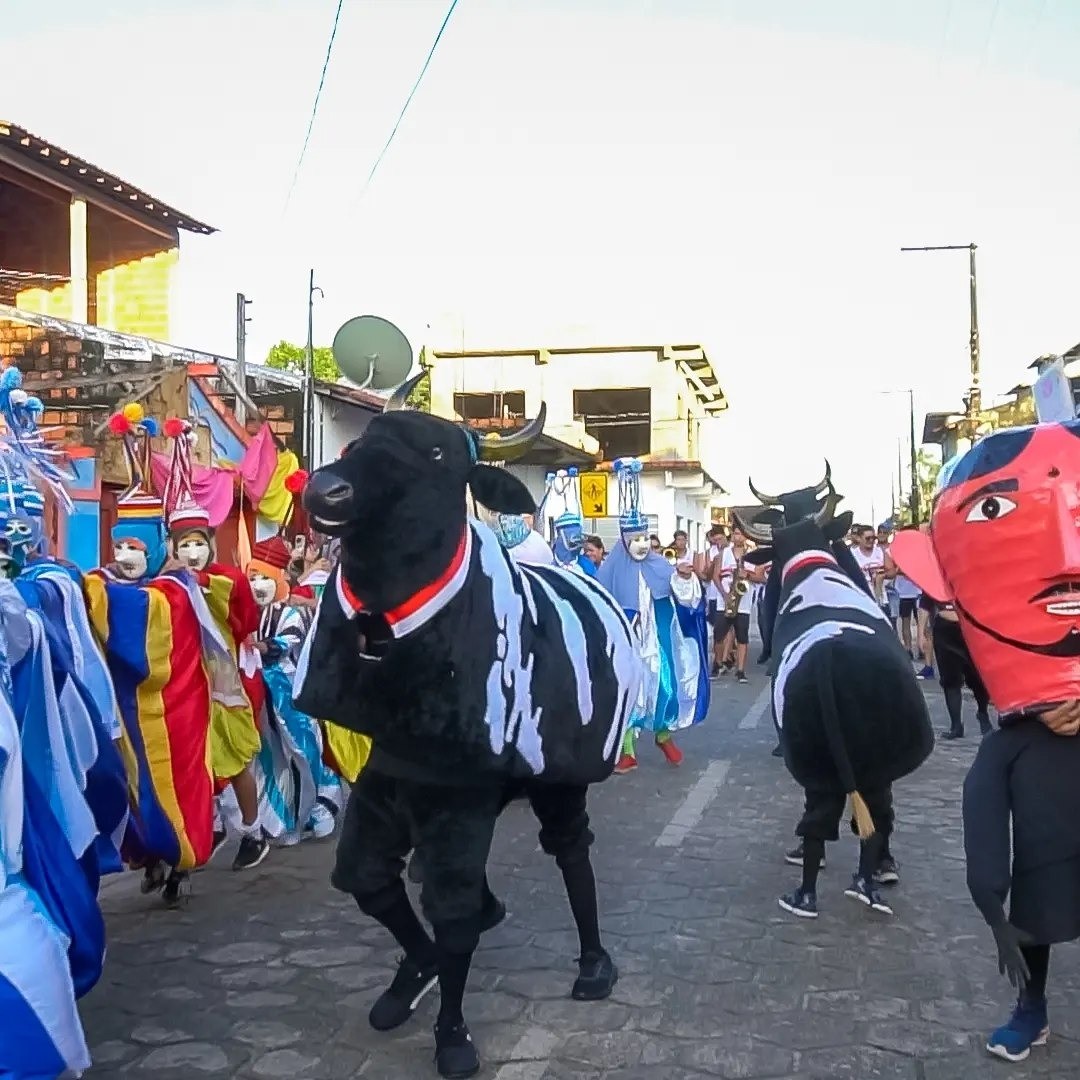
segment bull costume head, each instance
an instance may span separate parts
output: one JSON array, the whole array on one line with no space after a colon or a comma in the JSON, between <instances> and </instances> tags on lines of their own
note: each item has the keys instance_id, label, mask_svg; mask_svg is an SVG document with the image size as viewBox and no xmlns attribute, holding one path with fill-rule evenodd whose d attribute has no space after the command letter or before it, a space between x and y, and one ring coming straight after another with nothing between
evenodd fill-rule
<instances>
[{"instance_id":1,"label":"bull costume head","mask_svg":"<svg viewBox=\"0 0 1080 1080\"><path fill-rule=\"evenodd\" d=\"M893 557L904 572L935 600L954 604L966 645L999 713L1038 711L1056 703L1080 697L1080 419L998 431L983 438L962 456L942 469L928 533L904 532L894 540Z\"/></svg>"},{"instance_id":2,"label":"bull costume head","mask_svg":"<svg viewBox=\"0 0 1080 1080\"><path fill-rule=\"evenodd\" d=\"M398 388L361 437L346 447L339 461L314 470L303 493L303 504L314 530L341 539L341 564L344 580L366 610L389 612L439 580L464 550L467 515L471 513L493 528L507 547L511 531L530 528L523 516L535 513L535 502L523 483L505 470L488 463L512 460L524 454L542 433L547 408L542 403L537 418L509 436L483 436L464 425L423 412L404 409L405 400L427 373L421 373Z\"/></svg>"},{"instance_id":3,"label":"bull costume head","mask_svg":"<svg viewBox=\"0 0 1080 1080\"><path fill-rule=\"evenodd\" d=\"M824 477L816 484L774 496L761 493L748 478L749 489L766 507L746 523L736 517L737 524L744 534L760 546L747 561L759 565L772 562L773 541L777 533L802 521L813 521L825 534L832 552L846 573L859 570L842 539L851 526L852 514L846 513L835 518L835 512L843 496L837 493L832 483L831 466L826 459ZM772 655L772 636L780 595L782 562L776 561L777 573L770 573L764 590L760 627L763 640L762 663ZM858 572L856 578L862 587L866 579Z\"/></svg>"}]
</instances>

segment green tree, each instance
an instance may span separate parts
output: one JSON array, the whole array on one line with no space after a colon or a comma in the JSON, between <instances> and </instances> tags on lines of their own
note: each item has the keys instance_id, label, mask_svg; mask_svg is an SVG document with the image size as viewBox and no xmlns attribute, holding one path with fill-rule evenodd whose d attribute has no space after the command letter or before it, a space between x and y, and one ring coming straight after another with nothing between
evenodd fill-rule
<instances>
[{"instance_id":1,"label":"green tree","mask_svg":"<svg viewBox=\"0 0 1080 1080\"><path fill-rule=\"evenodd\" d=\"M271 368L304 374L306 364L306 350L304 346L282 340L270 348L265 365ZM324 381L333 382L342 376L333 356L332 349L326 346L317 347L313 351L313 368L316 379Z\"/></svg>"},{"instance_id":2,"label":"green tree","mask_svg":"<svg viewBox=\"0 0 1080 1080\"><path fill-rule=\"evenodd\" d=\"M941 462L925 450L919 449L917 456L917 470L920 516L921 522L929 519L938 476L941 468ZM899 524L912 524L910 494L896 510L895 519Z\"/></svg>"},{"instance_id":3,"label":"green tree","mask_svg":"<svg viewBox=\"0 0 1080 1080\"><path fill-rule=\"evenodd\" d=\"M270 348L266 361L266 367L303 374L306 366L306 350L303 346L282 340ZM342 375L335 361L330 347L323 346L313 348L313 368L317 381L336 382ZM407 403L410 407L427 412L431 412L430 393L430 379L424 379L411 393ZM422 348L420 360L421 365L426 367L426 353Z\"/></svg>"}]
</instances>

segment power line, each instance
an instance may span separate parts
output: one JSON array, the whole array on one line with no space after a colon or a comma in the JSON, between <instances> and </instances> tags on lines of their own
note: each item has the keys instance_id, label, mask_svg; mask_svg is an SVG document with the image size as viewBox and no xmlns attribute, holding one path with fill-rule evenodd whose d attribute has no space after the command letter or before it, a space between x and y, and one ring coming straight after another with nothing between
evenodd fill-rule
<instances>
[{"instance_id":1,"label":"power line","mask_svg":"<svg viewBox=\"0 0 1080 1080\"><path fill-rule=\"evenodd\" d=\"M365 195L371 184L377 170L387 152L418 89L426 73L449 21L457 5L458 0L451 0L449 7L414 85L409 93L386 142L375 161L360 192L360 200Z\"/></svg>"},{"instance_id":2,"label":"power line","mask_svg":"<svg viewBox=\"0 0 1080 1080\"><path fill-rule=\"evenodd\" d=\"M312 134L322 93L343 7L344 0L338 0L336 11L317 89L306 133L283 209L283 214L287 210L298 181Z\"/></svg>"}]
</instances>

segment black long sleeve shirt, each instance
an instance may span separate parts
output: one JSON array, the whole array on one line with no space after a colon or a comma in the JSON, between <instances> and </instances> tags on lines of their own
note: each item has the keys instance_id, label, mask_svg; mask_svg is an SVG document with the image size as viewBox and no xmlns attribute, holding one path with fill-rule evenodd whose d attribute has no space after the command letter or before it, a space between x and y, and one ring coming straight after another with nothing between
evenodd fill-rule
<instances>
[{"instance_id":1,"label":"black long sleeve shirt","mask_svg":"<svg viewBox=\"0 0 1080 1080\"><path fill-rule=\"evenodd\" d=\"M963 788L963 816L968 888L977 907L990 925L1004 921L1004 906L1013 878L1057 862L1080 859L1080 737L1056 736L1038 720L1028 719L1003 728L984 738ZM1012 858L1010 866L1010 822Z\"/></svg>"}]
</instances>

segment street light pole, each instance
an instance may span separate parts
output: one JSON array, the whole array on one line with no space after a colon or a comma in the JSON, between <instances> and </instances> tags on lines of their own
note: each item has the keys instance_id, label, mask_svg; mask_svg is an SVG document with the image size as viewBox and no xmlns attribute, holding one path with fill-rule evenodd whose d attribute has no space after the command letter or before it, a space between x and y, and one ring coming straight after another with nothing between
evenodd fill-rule
<instances>
[{"instance_id":1,"label":"street light pole","mask_svg":"<svg viewBox=\"0 0 1080 1080\"><path fill-rule=\"evenodd\" d=\"M910 456L911 478L911 486L910 503L912 519L912 524L918 524L920 520L921 506L920 488L918 472L918 458L915 439L915 414L913 389L909 389Z\"/></svg>"},{"instance_id":2,"label":"street light pole","mask_svg":"<svg viewBox=\"0 0 1080 1080\"><path fill-rule=\"evenodd\" d=\"M971 383L967 403L967 419L972 438L978 426L982 405L980 379L981 372L980 341L978 321L976 258L977 245L973 243L965 245L943 245L912 247L901 247L901 252L933 252L967 250L969 254L969 299L970 317L969 350Z\"/></svg>"},{"instance_id":3,"label":"street light pole","mask_svg":"<svg viewBox=\"0 0 1080 1080\"><path fill-rule=\"evenodd\" d=\"M314 297L317 291L322 298L325 294L314 282L314 270L310 269L309 277L307 335L305 357L304 402L303 411L304 427L303 448L305 461L309 470L313 470L318 466L314 459L314 437L315 433L314 412L314 370L313 319Z\"/></svg>"}]
</instances>

